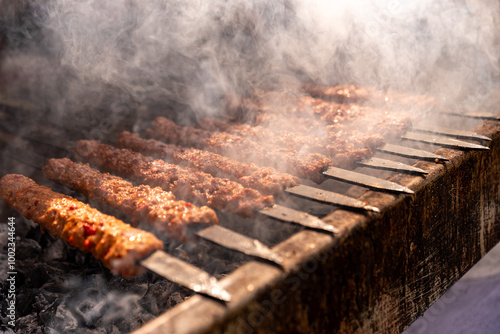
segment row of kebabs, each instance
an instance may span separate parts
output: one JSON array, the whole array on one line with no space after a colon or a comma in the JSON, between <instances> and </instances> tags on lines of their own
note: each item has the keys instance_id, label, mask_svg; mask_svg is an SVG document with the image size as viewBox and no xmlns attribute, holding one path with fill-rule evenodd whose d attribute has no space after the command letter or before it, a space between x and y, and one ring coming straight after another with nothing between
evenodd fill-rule
<instances>
[{"instance_id":1,"label":"row of kebabs","mask_svg":"<svg viewBox=\"0 0 500 334\"><path fill-rule=\"evenodd\" d=\"M383 145L384 139L374 128L363 134L346 128L349 123L357 122L362 125L373 118L372 111L362 107L345 106L335 102L305 98L295 103L310 103L300 113L294 110L285 114L293 123L283 122L280 128L271 130L264 125L269 119L278 118L283 111L271 112L261 107L259 124L237 123L212 119L201 122L198 128L182 127L163 117L157 118L148 132L149 136L167 141L169 145L153 139L143 139L137 134L123 132L116 142L119 148L87 140L78 141L73 149L76 157L115 175L103 173L87 164L74 162L68 159L50 159L42 171L49 178L83 194L87 197L118 209L129 215L133 222L147 221L157 230L172 238L184 241L189 239L189 226L218 223L214 208L248 217L264 207L273 205L273 196L279 196L285 188L299 184L299 177L322 182L321 171L332 165L345 166L371 155L370 146ZM90 252L117 273L128 276L142 272L135 262L163 245L152 233L139 230L100 212L72 198L52 191L21 175L7 175L0 182L0 190L7 203L26 217L40 223L43 228L85 252ZM379 117L379 124L386 124L386 132L403 131L406 122L398 117L393 123L389 116ZM326 138L314 134L319 127L327 133ZM357 116L350 116L352 109L357 108ZM155 160L145 154L166 160ZM124 179L136 182L137 187Z\"/></svg>"}]
</instances>

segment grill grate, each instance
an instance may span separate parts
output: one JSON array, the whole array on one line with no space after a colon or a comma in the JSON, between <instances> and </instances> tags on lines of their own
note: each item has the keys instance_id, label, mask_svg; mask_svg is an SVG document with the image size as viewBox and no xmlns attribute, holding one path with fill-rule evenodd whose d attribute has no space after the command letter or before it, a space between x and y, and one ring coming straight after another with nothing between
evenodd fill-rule
<instances>
[{"instance_id":1,"label":"grill grate","mask_svg":"<svg viewBox=\"0 0 500 334\"><path fill-rule=\"evenodd\" d=\"M431 224L433 219L440 219L441 225L453 220L442 215L446 205L438 204L433 208L436 198L452 188L457 179L461 183L466 172L477 173L493 180L490 186L482 183L470 195L470 202L477 202L474 195L487 196L486 203L479 203L477 208L467 208L459 211L471 211L465 217L478 214L498 202L498 176L498 124L494 122L481 124L478 133L492 137L490 152L456 151L444 148L435 152L451 161L445 164L437 164L433 162L418 162L416 166L430 173L425 179L419 176L390 173L392 181L417 191L412 196L375 192L365 192L359 199L382 209L382 213L378 215L339 210L331 206L286 196L281 203L300 210L307 210L321 217L326 215L322 221L335 228L327 233L293 228L283 228L283 224L276 224L282 239L268 240L258 233L255 237L270 246L274 255L279 257L281 268L259 261L239 261L236 266L244 264L219 282L232 295L232 301L225 305L198 295L138 330L137 333L161 332L166 329L185 334L193 330L264 331L279 329L273 326L297 326L304 329L318 330L320 325L301 317L307 314L307 318L327 317L330 310L334 309L334 319L327 323L325 329L356 328L352 314L346 313L357 309L370 310L374 306L388 307L388 301L378 301L389 281L395 280L397 269L393 263L362 265L362 254L370 254L369 261L377 260L376 251L380 246L385 256L394 252L396 265L414 258L411 242L422 241L426 224ZM69 154L62 145L55 144L65 137L53 137L54 133L60 136L64 129L52 129L52 138L33 129L18 136L20 129L7 125L10 134L3 133L1 142L8 147L15 147L18 151L7 150L12 159L37 168L42 160L55 156L65 156ZM489 248L498 237L498 228L496 224L483 240L483 248ZM468 263L461 264L460 273L477 259L477 249L467 254ZM420 216L424 225L420 231L413 231L408 224L417 222ZM368 323L381 326L375 315L367 315ZM456 272L440 287L440 291L458 277ZM397 230L397 219L406 220L401 232ZM226 223L230 228L235 226L235 217L229 217ZM398 284L391 282L401 288L410 289L410 283ZM427 296L421 305L428 305L434 296ZM349 301L358 294L364 297L359 301ZM271 320L279 316L279 325L273 325ZM413 309L409 317L415 317L419 310ZM11 172L10 166L2 166L2 171ZM456 213L447 212L451 217L460 218ZM361 291L356 292L358 282L362 283ZM255 220L247 220L247 224L256 224ZM307 297L308 291L317 297ZM380 277L377 270L387 274ZM402 261L403 256L402 252L409 257ZM330 284L325 285L328 278L332 279ZM293 321L289 318L293 315L298 318ZM381 257L381 261L390 261L385 257ZM179 319L183 319L181 325L177 326ZM353 188L346 188L349 195ZM339 232L334 237L330 232ZM25 154L19 155L19 148ZM451 233L449 228L443 233ZM399 315L401 310L393 310ZM323 288L326 295L320 294ZM212 320L206 321L209 314ZM188 322L187 318L196 319Z\"/></svg>"}]
</instances>

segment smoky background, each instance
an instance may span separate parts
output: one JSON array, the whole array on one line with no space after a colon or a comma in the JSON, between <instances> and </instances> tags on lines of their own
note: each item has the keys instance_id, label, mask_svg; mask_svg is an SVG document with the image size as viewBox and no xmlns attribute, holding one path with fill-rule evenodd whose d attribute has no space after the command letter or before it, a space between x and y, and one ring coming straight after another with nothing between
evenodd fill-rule
<instances>
[{"instance_id":1,"label":"smoky background","mask_svg":"<svg viewBox=\"0 0 500 334\"><path fill-rule=\"evenodd\" d=\"M46 111L42 116L71 127L71 123L90 124L95 128L102 119L116 114L127 117L148 116L152 110L174 110L175 118L185 114L198 119L206 116L224 114L228 97L248 95L259 90L275 90L300 91L300 85L305 82L329 85L347 83L376 88L386 92L399 91L431 95L451 106L465 110L474 110L498 88L500 47L497 34L500 10L496 1L412 1L406 2L361 0L353 3L322 1L288 0L272 1L237 1L116 0L109 2L94 0L38 0L1 3L3 47L1 62L3 94L32 102Z\"/></svg>"}]
</instances>

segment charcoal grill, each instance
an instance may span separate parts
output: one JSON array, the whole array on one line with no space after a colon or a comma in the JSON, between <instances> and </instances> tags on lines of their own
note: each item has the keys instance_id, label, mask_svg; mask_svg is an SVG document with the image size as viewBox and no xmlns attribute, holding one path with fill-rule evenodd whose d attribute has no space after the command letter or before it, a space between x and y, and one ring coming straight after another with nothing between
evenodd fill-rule
<instances>
[{"instance_id":1,"label":"charcoal grill","mask_svg":"<svg viewBox=\"0 0 500 334\"><path fill-rule=\"evenodd\" d=\"M238 263L238 269L225 273L218 283L231 295L231 301L226 303L201 295L195 295L136 329L134 333L220 333L317 332L400 332L414 320L491 248L500 240L499 184L500 174L500 121L483 119L470 123L476 127L466 129L493 139L487 144L490 150L460 150L448 148L424 147L450 161L418 161L413 165L428 172L426 176L369 169L360 166L357 171L386 179L413 190L414 194L402 194L384 191L370 191L365 188L331 180L323 183L320 188L338 190L380 209L380 214L326 205L319 206L323 222L334 227L336 233L307 229L290 229L288 223L288 236L272 244L272 251L283 260L282 266L262 260L246 258ZM42 126L28 125L31 110L19 108L21 104L8 102L3 105L3 116L9 127L2 129L2 142L7 145L18 140L31 146L22 155L10 156L10 163L3 162L3 171L14 161L14 165L34 165L39 157L46 158L66 154L58 144L67 130L48 123ZM130 129L130 120L124 120L116 130ZM20 132L22 128L14 128L17 123L33 130L29 132ZM20 122L13 122L11 115L14 109ZM297 204L300 210L309 210L302 204ZM113 134L104 139L112 142ZM400 158L406 162L416 161ZM379 153L384 159L389 156ZM305 205L314 205L307 200Z\"/></svg>"},{"instance_id":2,"label":"charcoal grill","mask_svg":"<svg viewBox=\"0 0 500 334\"><path fill-rule=\"evenodd\" d=\"M498 205L499 197L498 122L484 122L475 129L478 133L492 137L489 152L465 152L442 148L435 152L451 159L448 163L417 162L417 166L430 172L426 178L397 174L389 179L415 190L415 195L394 195L369 191L359 198L382 209L382 214L368 215L338 210L323 218L341 231L333 237L319 232L304 230L272 248L285 259L284 271L262 263L254 262L245 264L220 282L235 298L226 306L198 296L182 304L139 329L136 333L172 332L177 333L204 332L208 333L325 332L351 333L356 332L377 332L398 333L414 320L491 248L498 242L500 235Z\"/></svg>"},{"instance_id":3,"label":"charcoal grill","mask_svg":"<svg viewBox=\"0 0 500 334\"><path fill-rule=\"evenodd\" d=\"M201 107L211 111L223 90L215 77L227 75L240 93L248 94L254 87L271 90L292 79L292 91L299 83L321 81L332 73L340 80L357 78L363 70L377 68L378 72L361 75L359 82L385 86L437 90L437 94L453 91L445 109L431 115L433 123L486 136L491 142L455 133L464 145L486 145L490 150L458 148L446 138L436 145L437 134L427 126L417 124L406 139L380 149L373 160L363 162L355 171L361 173L346 183L347 171L329 170L329 179L320 185L306 184L315 188L306 197L333 198L330 190L362 201L355 205L331 205L290 195L290 188L279 204L297 210L299 214L274 210L275 220L268 211L254 219L244 219L227 214L220 214L221 226L264 243L269 249L267 259L230 250L217 236L188 245L168 241L165 253L217 277L217 286L229 293L229 302L191 291L151 272L129 281L112 275L95 260L39 231L0 201L1 223L13 216L19 223L19 241L25 248L15 263L23 272L18 277L17 311L19 332L40 332L38 325L61 332L102 332L105 324L108 332L161 333L400 333L500 240L500 124L497 107L500 95L492 94L498 79L498 37L495 30L498 19L494 3L475 4L458 2L422 7L436 16L421 17L393 4L381 5L379 15L354 21L354 29L343 32L350 37L342 42L335 53L325 47L324 30L311 29L310 21L294 16L307 8L295 7L293 1L253 7L247 17L240 6L230 13L227 22L211 11L204 13L215 16L200 34L175 30L189 27L165 10L162 23L152 20L148 10L156 14L156 3L128 1L125 7L96 8L99 15L86 17L69 5L57 8L42 0L27 4L5 4L5 12L0 13L0 51L7 48L21 58L9 57L14 66L0 80L0 115L0 172L24 174L43 184L83 200L82 196L46 180L38 170L48 158L71 156L67 148L75 139L97 139L112 145L120 131L142 131L155 116L166 116L177 122L183 112ZM120 63L108 72L101 53L103 44L93 44L93 27L111 41ZM271 37L291 30L290 41L298 37L298 49L289 53L265 48L276 43ZM432 64L423 69L397 64L381 56L388 50L409 56L409 62ZM178 41L176 34L195 38L178 52L155 43L154 39ZM359 186L364 174L392 183L393 190L380 190L369 180L371 187ZM437 28L448 32L447 22L457 29L449 44L431 37ZM312 57L304 65L297 58L307 57L324 48L328 56ZM100 17L118 11L116 27ZM219 74L233 62L245 70ZM62 55L66 42L74 42L74 54ZM457 102L459 111L449 102L465 91L469 95ZM453 79L462 83L470 79L470 86L455 90ZM424 55L413 57L415 43L420 43ZM126 220L118 212L99 206L100 210ZM190 101L193 90L204 89L194 102ZM217 47L203 49L213 36ZM6 305L2 300L0 316L5 321ZM150 54L158 45L162 52L151 59ZM457 46L461 57L448 57L454 50ZM172 7L181 18L182 5ZM387 32L395 37L381 43ZM385 76L391 71L399 72L389 80ZM436 45L442 52L426 52ZM7 288L2 280L0 290L3 295ZM221 62L204 61L221 56ZM395 167L393 161L411 165ZM33 54L17 54L34 48ZM164 72L163 64L175 65ZM412 148L427 151L426 157ZM477 104L492 95L485 105ZM234 51L234 59L224 52ZM110 76L100 81L102 72ZM306 195L303 187L295 192ZM255 71L256 66L270 73ZM60 111L70 105L76 109ZM87 60L97 55L94 64Z\"/></svg>"}]
</instances>

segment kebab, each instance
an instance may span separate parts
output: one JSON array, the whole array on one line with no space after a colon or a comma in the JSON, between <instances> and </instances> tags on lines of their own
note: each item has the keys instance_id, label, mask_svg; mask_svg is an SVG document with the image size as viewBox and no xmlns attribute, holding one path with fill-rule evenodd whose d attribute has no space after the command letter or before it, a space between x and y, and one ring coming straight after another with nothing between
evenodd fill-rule
<instances>
[{"instance_id":1,"label":"kebab","mask_svg":"<svg viewBox=\"0 0 500 334\"><path fill-rule=\"evenodd\" d=\"M331 166L354 168L356 162L373 156L371 149L358 142L358 147L344 139L338 140L331 145L327 145L325 140L312 136L307 136L289 132L279 133L273 136L273 131L262 128L252 127L249 132L241 132L247 134L252 131L259 131L255 136L259 137L259 141L228 132L215 132L189 127L182 127L163 117L157 117L153 123L153 129L148 129L148 135L157 139L164 140L169 143L178 144L185 146L197 146L222 155L227 155L237 160L252 162L263 165L269 165L285 171L289 171L297 176L310 179L318 183L322 182L321 172ZM320 153L307 153L316 150L328 154L330 157ZM374 143L378 142L378 138L374 138ZM240 127L251 127L245 124ZM326 144L328 152L324 152Z\"/></svg>"},{"instance_id":2,"label":"kebab","mask_svg":"<svg viewBox=\"0 0 500 334\"><path fill-rule=\"evenodd\" d=\"M303 178L307 178L315 182L320 183L325 179L320 173L334 163L329 158L321 154L316 153L300 152L292 148L285 147L281 147L265 142L260 143L235 135L225 132L211 132L206 130L189 127L182 127L163 117L157 117L153 123L153 129L148 129L147 133L150 137L166 141L167 143L209 150L213 152L236 160L260 165L273 167L281 171L290 173Z\"/></svg>"},{"instance_id":3,"label":"kebab","mask_svg":"<svg viewBox=\"0 0 500 334\"><path fill-rule=\"evenodd\" d=\"M246 217L253 216L259 209L273 205L273 197L264 195L253 189L247 188L236 182L226 179L213 177L209 174L187 167L182 167L151 158L127 149L121 149L90 140L81 140L76 143L74 150L76 156L102 169L138 183L162 187L165 191L170 191L178 198L183 199L198 205L207 205L213 208L234 213Z\"/></svg>"},{"instance_id":4,"label":"kebab","mask_svg":"<svg viewBox=\"0 0 500 334\"><path fill-rule=\"evenodd\" d=\"M348 84L332 86L323 86L316 84L309 83L311 84L304 84L302 87L303 91L314 97L323 99L328 100L336 101L342 103L360 102L368 100L374 93L366 88L362 88L352 84Z\"/></svg>"},{"instance_id":5,"label":"kebab","mask_svg":"<svg viewBox=\"0 0 500 334\"><path fill-rule=\"evenodd\" d=\"M225 177L238 182L247 187L255 189L263 194L277 196L281 194L285 188L300 184L300 180L296 177L286 173L280 173L276 169L268 167L261 167L251 163L244 163L207 151L200 150L192 148L185 148L175 145L169 145L153 139L143 139L139 135L124 131L117 137L117 146L131 149L137 152L146 154L154 157L171 161L177 164L183 164L216 176Z\"/></svg>"},{"instance_id":6,"label":"kebab","mask_svg":"<svg viewBox=\"0 0 500 334\"><path fill-rule=\"evenodd\" d=\"M389 108L408 109L417 108L420 110L430 110L434 108L438 105L438 101L433 97L428 95L408 94L394 92L386 93L372 89L359 87L352 84L348 84L333 86L326 86L314 84L306 84L302 86L302 90L310 96L327 101L332 101L340 103L363 103L370 102L370 103L386 109Z\"/></svg>"},{"instance_id":7,"label":"kebab","mask_svg":"<svg viewBox=\"0 0 500 334\"><path fill-rule=\"evenodd\" d=\"M223 131L257 141L263 141L283 147L290 147L298 151L303 150L319 153L329 157L336 166L343 166L348 168L352 168L355 162L372 157L373 156L372 149L382 146L385 142L384 138L380 135L375 133L371 134L366 134L358 131L341 129L337 131L331 131L320 121L313 121L314 126L309 127L308 123L298 121L299 125L293 130L280 128L282 123L266 126L258 125L252 126L248 124L234 123L218 119L210 118L205 118L198 124L204 129L211 131Z\"/></svg>"},{"instance_id":8,"label":"kebab","mask_svg":"<svg viewBox=\"0 0 500 334\"><path fill-rule=\"evenodd\" d=\"M65 241L84 252L91 254L114 272L126 277L140 274L145 270L137 265L136 261L144 258L152 252L163 248L163 243L150 233L135 228L111 216L106 215L71 197L53 191L46 187L39 185L29 178L22 175L12 174L7 174L0 181L0 191L7 204L16 210L22 215L40 224L42 230L47 229L54 237L60 237Z\"/></svg>"},{"instance_id":9,"label":"kebab","mask_svg":"<svg viewBox=\"0 0 500 334\"><path fill-rule=\"evenodd\" d=\"M412 117L408 112L400 111L396 113L390 113L388 108L375 108L354 103L349 104L334 102L308 96L301 96L291 95L284 101L272 96L280 93L270 92L257 97L259 101L254 110L255 124L268 123L275 124L285 130L303 133L327 125L326 129L330 134L340 130L355 129L360 129L372 135L383 135L388 139L398 138L406 131L411 123Z\"/></svg>"},{"instance_id":10,"label":"kebab","mask_svg":"<svg viewBox=\"0 0 500 334\"><path fill-rule=\"evenodd\" d=\"M152 188L146 185L134 186L129 182L119 177L100 172L87 164L75 163L66 158L62 159L49 159L43 168L43 172L46 177L69 188L83 193L87 198L95 200L120 210L131 216L133 222L146 221L159 231L176 240L184 241L188 239L188 228L194 225L205 226L219 223L214 211L207 207L197 207L188 202L177 200L171 192L164 191L159 187Z\"/></svg>"},{"instance_id":11,"label":"kebab","mask_svg":"<svg viewBox=\"0 0 500 334\"><path fill-rule=\"evenodd\" d=\"M144 185L136 187L121 178L100 172L83 163L75 163L68 159L52 159L47 162L43 169L45 175L53 180L70 188L81 192L89 198L98 200L102 203L113 206L131 216L135 221L142 220L147 221L157 229L180 241L196 240L195 235L230 249L236 250L245 254L261 258L282 265L282 258L258 241L217 225L218 221L215 212L207 207L198 208L187 202L175 200L175 196L170 192L165 192L159 187L152 188ZM200 228L194 229L193 224ZM180 282L185 286L185 282Z\"/></svg>"},{"instance_id":12,"label":"kebab","mask_svg":"<svg viewBox=\"0 0 500 334\"><path fill-rule=\"evenodd\" d=\"M147 134L151 137L168 142L184 146L193 146L206 149L222 155L227 155L237 160L252 162L263 165L270 165L280 170L288 171L300 177L307 178L320 184L326 177L330 177L361 185L365 185L371 188L411 193L411 190L389 182L373 182L376 180L369 180L362 174L352 172L335 166L333 161L325 156L317 153L306 153L285 147L277 147L266 142L260 143L235 135L225 132L212 132L202 129L180 126L163 117L157 117L153 122L153 128L147 130ZM426 174L424 170L405 164L388 160L372 158L368 160L361 160L365 155L356 155L358 151L348 151L345 156L340 156L343 162L357 162L363 166L415 173Z\"/></svg>"}]
</instances>

